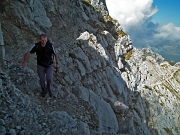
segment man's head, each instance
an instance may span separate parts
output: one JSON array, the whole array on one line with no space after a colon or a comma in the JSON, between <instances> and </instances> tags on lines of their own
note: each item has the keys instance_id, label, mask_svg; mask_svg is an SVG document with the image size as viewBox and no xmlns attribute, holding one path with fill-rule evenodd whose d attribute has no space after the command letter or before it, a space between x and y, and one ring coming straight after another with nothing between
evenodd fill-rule
<instances>
[{"instance_id":1,"label":"man's head","mask_svg":"<svg viewBox=\"0 0 180 135\"><path fill-rule=\"evenodd\" d=\"M41 45L44 47L45 46L47 42L47 38L46 34L41 34L40 37Z\"/></svg>"}]
</instances>

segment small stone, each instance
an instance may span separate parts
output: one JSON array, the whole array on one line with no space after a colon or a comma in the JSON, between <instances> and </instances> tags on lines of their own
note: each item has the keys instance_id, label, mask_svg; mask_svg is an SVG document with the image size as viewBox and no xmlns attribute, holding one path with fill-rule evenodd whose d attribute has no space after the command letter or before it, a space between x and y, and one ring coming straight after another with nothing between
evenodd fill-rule
<instances>
[{"instance_id":1,"label":"small stone","mask_svg":"<svg viewBox=\"0 0 180 135\"><path fill-rule=\"evenodd\" d=\"M17 110L13 113L13 117L16 118L19 114L19 110Z\"/></svg>"},{"instance_id":2,"label":"small stone","mask_svg":"<svg viewBox=\"0 0 180 135\"><path fill-rule=\"evenodd\" d=\"M43 127L44 126L48 125L46 123L42 123Z\"/></svg>"},{"instance_id":3,"label":"small stone","mask_svg":"<svg viewBox=\"0 0 180 135\"><path fill-rule=\"evenodd\" d=\"M20 124L19 126L16 126L16 129L20 130L21 128Z\"/></svg>"},{"instance_id":4,"label":"small stone","mask_svg":"<svg viewBox=\"0 0 180 135\"><path fill-rule=\"evenodd\" d=\"M0 126L0 135L5 135L6 133L6 129L2 126Z\"/></svg>"},{"instance_id":5,"label":"small stone","mask_svg":"<svg viewBox=\"0 0 180 135\"><path fill-rule=\"evenodd\" d=\"M0 119L0 125L5 125L5 123L3 119Z\"/></svg>"},{"instance_id":6,"label":"small stone","mask_svg":"<svg viewBox=\"0 0 180 135\"><path fill-rule=\"evenodd\" d=\"M16 133L15 129L10 129L9 134L12 135L16 135Z\"/></svg>"},{"instance_id":7,"label":"small stone","mask_svg":"<svg viewBox=\"0 0 180 135\"><path fill-rule=\"evenodd\" d=\"M51 135L51 132L49 132L45 135Z\"/></svg>"}]
</instances>

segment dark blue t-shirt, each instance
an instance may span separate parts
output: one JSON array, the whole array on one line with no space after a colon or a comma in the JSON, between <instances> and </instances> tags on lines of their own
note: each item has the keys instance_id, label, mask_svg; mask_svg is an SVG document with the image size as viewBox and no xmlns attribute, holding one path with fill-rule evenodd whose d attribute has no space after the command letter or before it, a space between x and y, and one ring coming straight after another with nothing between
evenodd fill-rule
<instances>
[{"instance_id":1,"label":"dark blue t-shirt","mask_svg":"<svg viewBox=\"0 0 180 135\"><path fill-rule=\"evenodd\" d=\"M37 56L37 64L42 66L47 67L53 63L53 60L54 56L56 53L52 43L51 44L48 40L44 48L41 44L41 42L36 43L30 50L30 52L31 54L36 52Z\"/></svg>"}]
</instances>

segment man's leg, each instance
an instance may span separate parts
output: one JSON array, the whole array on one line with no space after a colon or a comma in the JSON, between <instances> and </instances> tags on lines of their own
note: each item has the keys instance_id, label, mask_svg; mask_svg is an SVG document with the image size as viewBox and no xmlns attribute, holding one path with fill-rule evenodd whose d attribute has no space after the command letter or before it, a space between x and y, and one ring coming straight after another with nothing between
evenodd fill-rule
<instances>
[{"instance_id":1,"label":"man's leg","mask_svg":"<svg viewBox=\"0 0 180 135\"><path fill-rule=\"evenodd\" d=\"M46 68L46 75L47 85L47 89L49 93L49 96L52 96L52 90L53 76L53 65L50 65L50 66Z\"/></svg>"},{"instance_id":2,"label":"man's leg","mask_svg":"<svg viewBox=\"0 0 180 135\"><path fill-rule=\"evenodd\" d=\"M37 71L40 79L40 83L42 91L42 95L44 98L47 93L46 87L45 84L45 71L46 71L45 67L38 65L37 66Z\"/></svg>"}]
</instances>

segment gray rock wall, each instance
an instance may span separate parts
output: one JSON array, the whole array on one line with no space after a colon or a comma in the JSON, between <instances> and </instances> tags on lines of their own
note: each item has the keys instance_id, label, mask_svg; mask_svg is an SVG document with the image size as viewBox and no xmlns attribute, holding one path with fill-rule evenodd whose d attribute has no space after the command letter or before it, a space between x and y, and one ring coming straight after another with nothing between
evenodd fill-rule
<instances>
[{"instance_id":1,"label":"gray rock wall","mask_svg":"<svg viewBox=\"0 0 180 135\"><path fill-rule=\"evenodd\" d=\"M9 62L5 63L5 69L0 70L0 94L1 98L0 121L0 132L2 135L9 134L41 134L46 135L69 134L73 134L77 135L82 134L93 135L97 134L128 135L134 135L179 134L179 105L179 70L178 66L174 67L164 63L164 59L149 50L138 50L133 47L129 36L124 33L118 23L108 15L104 0L66 0L39 1L33 0L19 0L13 1L8 0L0 2L0 9L1 13L0 17L2 24L2 29L6 53L5 57ZM42 98L40 95L39 81L36 72L36 58L33 54L29 60L29 67L23 69L21 65L24 53L37 41L40 33L47 33L48 37L53 43L58 52L60 68L58 72L54 71L53 98L46 97ZM119 107L113 103L117 101L120 101Z\"/></svg>"}]
</instances>

